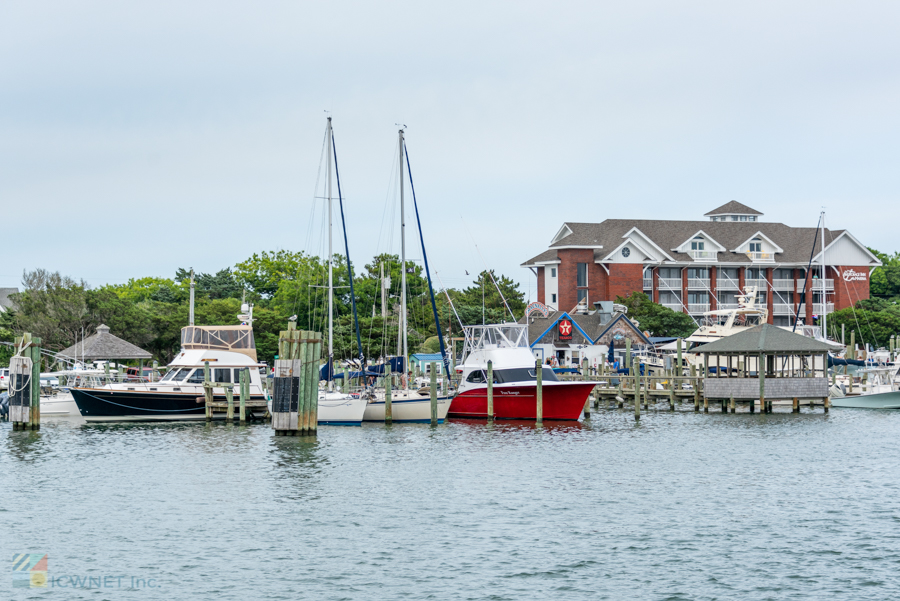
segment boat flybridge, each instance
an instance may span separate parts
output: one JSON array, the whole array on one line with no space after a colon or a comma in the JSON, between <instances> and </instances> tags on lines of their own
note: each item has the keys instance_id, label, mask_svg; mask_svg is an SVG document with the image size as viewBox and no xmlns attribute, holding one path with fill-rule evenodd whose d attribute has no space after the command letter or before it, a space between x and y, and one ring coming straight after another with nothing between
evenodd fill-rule
<instances>
[{"instance_id":1,"label":"boat flybridge","mask_svg":"<svg viewBox=\"0 0 900 601\"><path fill-rule=\"evenodd\" d=\"M753 286L745 286L742 295L737 296L738 306L734 308L709 311L705 312L699 328L685 340L692 343L705 344L744 331L753 327L767 323L768 311L765 307L757 306L757 288Z\"/></svg>"},{"instance_id":2,"label":"boat flybridge","mask_svg":"<svg viewBox=\"0 0 900 601\"><path fill-rule=\"evenodd\" d=\"M465 418L487 418L487 363L491 360L495 418L536 420L536 362L528 341L528 324L505 323L499 324L464 327L465 343L462 360L455 370L461 375L458 391L450 407L449 416ZM578 420L588 397L596 382L560 382L550 366L541 366L543 418L550 420Z\"/></svg>"},{"instance_id":3,"label":"boat flybridge","mask_svg":"<svg viewBox=\"0 0 900 601\"><path fill-rule=\"evenodd\" d=\"M196 401L203 396L204 364L209 361L211 381L219 383L238 383L241 369L248 369L250 380L249 389L251 401L266 401L260 368L265 366L258 363L252 326L248 325L227 326L188 326L182 329L181 350L169 365L167 374L159 382L136 381L72 387L71 392L82 416L88 421L146 421L205 420L205 404ZM213 396L217 402L226 400L224 387L213 387ZM252 417L263 417L262 413Z\"/></svg>"}]
</instances>

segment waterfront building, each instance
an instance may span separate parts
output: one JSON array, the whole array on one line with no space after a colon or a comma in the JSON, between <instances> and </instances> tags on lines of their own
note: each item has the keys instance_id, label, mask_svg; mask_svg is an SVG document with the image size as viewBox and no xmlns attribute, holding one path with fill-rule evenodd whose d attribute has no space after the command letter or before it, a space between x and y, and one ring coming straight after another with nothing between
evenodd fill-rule
<instances>
[{"instance_id":1,"label":"waterfront building","mask_svg":"<svg viewBox=\"0 0 900 601\"><path fill-rule=\"evenodd\" d=\"M796 314L803 324L812 325L820 315L848 307L869 296L869 272L882 263L847 230L824 229L825 267L823 274L821 229L761 221L762 213L733 200L705 214L705 221L611 219L598 223L565 222L554 235L547 250L521 264L536 275L538 300L552 309L574 312L577 307L593 309L599 303L642 290L656 302L699 319L708 310L737 308L737 295L747 285L757 286L759 305L767 308L769 324L792 326Z\"/></svg>"}]
</instances>

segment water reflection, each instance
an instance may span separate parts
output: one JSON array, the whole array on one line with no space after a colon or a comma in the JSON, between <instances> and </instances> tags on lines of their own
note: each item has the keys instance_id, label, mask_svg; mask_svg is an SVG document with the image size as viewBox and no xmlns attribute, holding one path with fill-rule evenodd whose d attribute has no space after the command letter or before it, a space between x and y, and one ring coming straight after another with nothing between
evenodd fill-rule
<instances>
[{"instance_id":1,"label":"water reflection","mask_svg":"<svg viewBox=\"0 0 900 601\"><path fill-rule=\"evenodd\" d=\"M45 433L41 431L24 430L18 431L13 431L10 423L9 426L7 435L4 439L5 454L18 460L24 463L33 463L52 452L51 448L47 443L47 437Z\"/></svg>"}]
</instances>

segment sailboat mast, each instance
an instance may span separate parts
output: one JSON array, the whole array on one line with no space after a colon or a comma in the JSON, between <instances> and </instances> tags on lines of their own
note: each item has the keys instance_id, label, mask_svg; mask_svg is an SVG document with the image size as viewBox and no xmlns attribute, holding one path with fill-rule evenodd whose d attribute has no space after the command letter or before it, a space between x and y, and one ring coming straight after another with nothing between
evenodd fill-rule
<instances>
[{"instance_id":1,"label":"sailboat mast","mask_svg":"<svg viewBox=\"0 0 900 601\"><path fill-rule=\"evenodd\" d=\"M400 325L401 329L404 375L408 370L407 362L408 358L407 317L406 276L405 228L404 189L404 171L403 167L404 147L404 132L401 128L399 131L399 174L400 196L401 234L401 320ZM404 386L405 390L408 386L408 382Z\"/></svg>"},{"instance_id":2,"label":"sailboat mast","mask_svg":"<svg viewBox=\"0 0 900 601\"><path fill-rule=\"evenodd\" d=\"M328 368L328 389L333 390L333 271L332 228L332 179L331 175L332 167L332 119L328 116L326 137L327 143L327 185L328 221Z\"/></svg>"},{"instance_id":3,"label":"sailboat mast","mask_svg":"<svg viewBox=\"0 0 900 601\"><path fill-rule=\"evenodd\" d=\"M194 317L195 295L195 286L194 271L192 267L190 275L190 289L189 312L189 325L192 326L194 325Z\"/></svg>"},{"instance_id":4,"label":"sailboat mast","mask_svg":"<svg viewBox=\"0 0 900 601\"><path fill-rule=\"evenodd\" d=\"M822 277L821 275L822 289L821 299L822 305L822 333L824 340L828 340L827 327L827 305L826 301L827 297L826 293L827 289L825 281L826 275L825 246L825 212L823 208L820 215L821 229L821 242L822 250L821 263Z\"/></svg>"}]
</instances>

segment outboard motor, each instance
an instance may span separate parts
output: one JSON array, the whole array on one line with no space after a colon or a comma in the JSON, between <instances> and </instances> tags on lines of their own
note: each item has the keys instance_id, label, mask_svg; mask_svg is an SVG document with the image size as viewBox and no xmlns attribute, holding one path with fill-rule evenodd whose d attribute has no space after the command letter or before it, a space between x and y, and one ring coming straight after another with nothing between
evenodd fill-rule
<instances>
[{"instance_id":1,"label":"outboard motor","mask_svg":"<svg viewBox=\"0 0 900 601\"><path fill-rule=\"evenodd\" d=\"M9 413L9 396L8 392L0 393L0 416L4 419L8 419Z\"/></svg>"}]
</instances>

